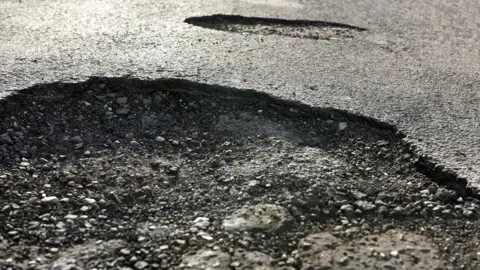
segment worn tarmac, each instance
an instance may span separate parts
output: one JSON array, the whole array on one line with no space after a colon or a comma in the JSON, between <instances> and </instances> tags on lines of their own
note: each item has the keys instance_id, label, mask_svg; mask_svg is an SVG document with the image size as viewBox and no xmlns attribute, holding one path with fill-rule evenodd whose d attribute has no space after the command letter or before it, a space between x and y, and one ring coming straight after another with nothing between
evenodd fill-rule
<instances>
[{"instance_id":1,"label":"worn tarmac","mask_svg":"<svg viewBox=\"0 0 480 270\"><path fill-rule=\"evenodd\" d=\"M392 124L437 165L466 180L475 193L480 186L480 139L479 108L480 100L478 35L480 6L477 1L469 0L446 3L442 1L352 1L348 0L304 1L277 0L205 1L184 0L180 1L42 1L30 0L18 1L2 0L0 6L0 97L34 85L58 81L82 81L92 76L107 77L127 76L144 79L175 78L242 89L254 89L285 99L299 101L316 107L330 107L377 119ZM261 20L267 27L245 31L245 25L237 26L204 27L184 22L190 17L207 16L215 14L233 14L248 17L319 21L345 24L364 29L351 35L317 34L318 39L303 35L302 25L290 29L285 21L279 20L272 24L266 19Z\"/></svg>"}]
</instances>

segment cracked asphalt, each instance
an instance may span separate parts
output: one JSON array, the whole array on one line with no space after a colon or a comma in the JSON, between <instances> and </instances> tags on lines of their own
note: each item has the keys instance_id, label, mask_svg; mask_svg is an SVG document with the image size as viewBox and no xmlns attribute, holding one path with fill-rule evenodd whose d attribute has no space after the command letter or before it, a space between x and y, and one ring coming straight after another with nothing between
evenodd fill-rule
<instances>
[{"instance_id":1,"label":"cracked asphalt","mask_svg":"<svg viewBox=\"0 0 480 270\"><path fill-rule=\"evenodd\" d=\"M0 97L34 85L57 81L82 81L91 76L128 76L145 79L166 78L181 78L199 82L262 91L284 99L294 100L318 107L331 107L378 119L394 125L425 154L467 180L473 190L480 188L479 86L479 18L480 6L477 1L467 0L448 3L443 1L375 1L327 0L323 1L259 0L224 1L112 1L51 1L29 0L19 1L1 0L0 8ZM368 29L351 39L316 40L274 35L263 35L235 33L202 28L184 23L186 18L214 14L230 14L271 18L327 21L347 24Z\"/></svg>"}]
</instances>

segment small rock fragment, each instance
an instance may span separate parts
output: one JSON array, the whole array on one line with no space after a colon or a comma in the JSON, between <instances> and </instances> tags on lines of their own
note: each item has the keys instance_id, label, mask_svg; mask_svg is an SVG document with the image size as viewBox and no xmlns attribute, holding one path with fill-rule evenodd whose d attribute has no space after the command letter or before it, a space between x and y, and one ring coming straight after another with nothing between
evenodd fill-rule
<instances>
[{"instance_id":1,"label":"small rock fragment","mask_svg":"<svg viewBox=\"0 0 480 270\"><path fill-rule=\"evenodd\" d=\"M127 99L128 101L127 97L120 97L116 99L116 102L119 104L123 104L127 103Z\"/></svg>"},{"instance_id":2,"label":"small rock fragment","mask_svg":"<svg viewBox=\"0 0 480 270\"><path fill-rule=\"evenodd\" d=\"M137 141L133 140L131 141L130 142L130 146L135 149L139 148L140 146L140 145Z\"/></svg>"},{"instance_id":3,"label":"small rock fragment","mask_svg":"<svg viewBox=\"0 0 480 270\"><path fill-rule=\"evenodd\" d=\"M205 229L209 227L207 226L210 226L210 223L209 218L205 217L197 217L193 222L193 226L197 227L201 229Z\"/></svg>"},{"instance_id":4,"label":"small rock fragment","mask_svg":"<svg viewBox=\"0 0 480 270\"><path fill-rule=\"evenodd\" d=\"M473 215L473 211L466 209L462 212L463 216L468 217L472 217Z\"/></svg>"},{"instance_id":5,"label":"small rock fragment","mask_svg":"<svg viewBox=\"0 0 480 270\"><path fill-rule=\"evenodd\" d=\"M137 269L141 270L146 268L149 264L147 262L143 261L139 261L135 263L134 267Z\"/></svg>"},{"instance_id":6,"label":"small rock fragment","mask_svg":"<svg viewBox=\"0 0 480 270\"><path fill-rule=\"evenodd\" d=\"M340 208L340 210L346 214L350 215L351 214L354 212L354 207L352 205L348 204L344 205L343 204Z\"/></svg>"},{"instance_id":7,"label":"small rock fragment","mask_svg":"<svg viewBox=\"0 0 480 270\"><path fill-rule=\"evenodd\" d=\"M126 140L130 142L130 141L134 140L134 134L132 133L128 133L128 135L127 133L125 137L126 139Z\"/></svg>"},{"instance_id":8,"label":"small rock fragment","mask_svg":"<svg viewBox=\"0 0 480 270\"><path fill-rule=\"evenodd\" d=\"M130 109L128 107L126 108L122 108L118 110L117 109L117 114L120 115L128 115L130 113Z\"/></svg>"},{"instance_id":9,"label":"small rock fragment","mask_svg":"<svg viewBox=\"0 0 480 270\"><path fill-rule=\"evenodd\" d=\"M293 219L290 215L287 209L277 205L269 204L259 204L252 206L245 206L237 210L229 216L223 221L223 226L226 230L233 231L264 231L271 232L280 230L292 223Z\"/></svg>"},{"instance_id":10,"label":"small rock fragment","mask_svg":"<svg viewBox=\"0 0 480 270\"><path fill-rule=\"evenodd\" d=\"M338 128L340 131L345 130L348 126L347 122L340 122L338 126Z\"/></svg>"},{"instance_id":11,"label":"small rock fragment","mask_svg":"<svg viewBox=\"0 0 480 270\"><path fill-rule=\"evenodd\" d=\"M165 138L161 136L157 136L155 139L156 142L164 142L167 140Z\"/></svg>"},{"instance_id":12,"label":"small rock fragment","mask_svg":"<svg viewBox=\"0 0 480 270\"><path fill-rule=\"evenodd\" d=\"M81 136L75 136L71 138L70 137L70 142L74 144L79 144L83 142L83 138L82 140Z\"/></svg>"},{"instance_id":13,"label":"small rock fragment","mask_svg":"<svg viewBox=\"0 0 480 270\"><path fill-rule=\"evenodd\" d=\"M179 267L181 269L188 269L192 270L201 269L230 270L230 266L231 258L229 254L221 251L217 251L209 250L203 249L205 250L199 250L196 254L190 255L184 255L182 258L181 263Z\"/></svg>"},{"instance_id":14,"label":"small rock fragment","mask_svg":"<svg viewBox=\"0 0 480 270\"><path fill-rule=\"evenodd\" d=\"M85 201L89 204L95 204L96 202L96 200L94 199L89 198L85 198Z\"/></svg>"},{"instance_id":15,"label":"small rock fragment","mask_svg":"<svg viewBox=\"0 0 480 270\"><path fill-rule=\"evenodd\" d=\"M43 204L55 204L59 202L59 201L58 197L54 196L50 196L48 197L42 198L41 201Z\"/></svg>"},{"instance_id":16,"label":"small rock fragment","mask_svg":"<svg viewBox=\"0 0 480 270\"><path fill-rule=\"evenodd\" d=\"M370 202L366 201L358 201L354 203L363 211L371 211L376 209L376 205Z\"/></svg>"},{"instance_id":17,"label":"small rock fragment","mask_svg":"<svg viewBox=\"0 0 480 270\"><path fill-rule=\"evenodd\" d=\"M84 144L83 146L83 143L79 143L74 145L74 150L78 150L82 148L83 148Z\"/></svg>"}]
</instances>

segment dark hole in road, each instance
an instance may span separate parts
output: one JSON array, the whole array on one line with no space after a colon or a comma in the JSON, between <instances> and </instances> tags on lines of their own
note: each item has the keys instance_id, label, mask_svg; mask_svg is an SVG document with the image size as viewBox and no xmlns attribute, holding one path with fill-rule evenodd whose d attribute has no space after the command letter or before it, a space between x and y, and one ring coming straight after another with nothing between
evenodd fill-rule
<instances>
[{"instance_id":1,"label":"dark hole in road","mask_svg":"<svg viewBox=\"0 0 480 270\"><path fill-rule=\"evenodd\" d=\"M431 171L430 165L419 163L410 148L392 126L338 110L313 108L299 103L281 100L263 93L195 83L183 80L162 80L150 81L120 78L94 78L82 83L58 83L35 86L12 95L0 101L0 208L0 232L10 243L7 249L0 249L1 258L18 257L18 263L31 260L39 247L52 258L56 258L54 249L99 240L122 239L130 250L144 249L149 252L136 254L143 260L152 262L163 252L157 247L181 245L185 251L199 249L204 240L180 245L176 235L155 229L173 225L180 231L188 231L190 222L198 216L207 216L219 221L233 209L246 204L276 204L287 208L300 224L268 241L269 248L279 251L275 256L291 252L295 247L286 244L295 240L295 232L310 232L319 226L327 227L338 223L337 217L343 205L350 204L352 211L345 213L362 219L374 228L383 228L385 222L431 225L432 210L412 207L407 210L395 207L417 202L423 198L445 204L453 203L461 196L466 200L474 200L463 195L465 183L458 182L457 192L432 184L432 179L419 172L417 166L422 166L424 173ZM180 264L181 252L169 254L169 266ZM435 172L429 175L447 182L454 182L454 177ZM252 245L266 245L262 236L252 235ZM238 245L237 239L225 235L223 244ZM133 266L134 261L118 261L115 254L110 259L121 265ZM140 234L152 238L146 243L138 240ZM211 225L221 232L221 221Z\"/></svg>"},{"instance_id":2,"label":"dark hole in road","mask_svg":"<svg viewBox=\"0 0 480 270\"><path fill-rule=\"evenodd\" d=\"M191 17L186 19L185 22L196 26L212 29L231 32L242 33L266 35L279 35L297 38L316 39L328 40L333 39L352 38L358 33L367 30L364 28L338 23L321 21L301 20L291 20L271 18L247 17L236 15L228 15L216 14L211 16Z\"/></svg>"}]
</instances>

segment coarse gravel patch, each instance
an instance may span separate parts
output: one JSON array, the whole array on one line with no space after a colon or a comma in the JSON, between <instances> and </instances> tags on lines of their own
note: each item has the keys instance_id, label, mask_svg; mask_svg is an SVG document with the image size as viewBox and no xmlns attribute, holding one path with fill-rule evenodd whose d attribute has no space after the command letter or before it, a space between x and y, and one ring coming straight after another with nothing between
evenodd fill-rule
<instances>
[{"instance_id":1,"label":"coarse gravel patch","mask_svg":"<svg viewBox=\"0 0 480 270\"><path fill-rule=\"evenodd\" d=\"M351 269L360 265L366 269L424 269L435 266L439 269L477 269L478 265L479 202L460 189L438 184L418 170L418 157L400 135L383 126L338 112L314 109L286 103L251 92L175 81L144 81L124 79L96 78L83 83L41 85L20 92L0 101L0 221L0 265L4 269ZM318 261L318 255L331 259Z\"/></svg>"},{"instance_id":2,"label":"coarse gravel patch","mask_svg":"<svg viewBox=\"0 0 480 270\"><path fill-rule=\"evenodd\" d=\"M297 20L290 20L274 18L248 17L237 15L216 14L208 16L192 17L185 19L185 22L193 25L216 30L244 34L271 35L276 35L296 38L322 40L349 39L353 38L360 33L367 30L363 28L340 23L321 21Z\"/></svg>"}]
</instances>

